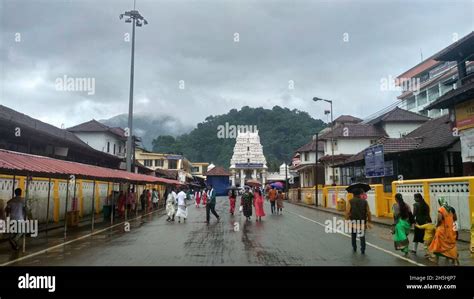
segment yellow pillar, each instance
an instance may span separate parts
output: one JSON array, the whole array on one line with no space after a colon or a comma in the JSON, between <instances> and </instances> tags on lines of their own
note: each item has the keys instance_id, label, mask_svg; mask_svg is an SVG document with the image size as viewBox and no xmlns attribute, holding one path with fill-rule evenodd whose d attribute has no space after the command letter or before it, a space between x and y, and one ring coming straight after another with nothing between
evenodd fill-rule
<instances>
[{"instance_id":1,"label":"yellow pillar","mask_svg":"<svg viewBox=\"0 0 474 299\"><path fill-rule=\"evenodd\" d=\"M378 185L376 186L375 187L375 210L374 212L377 217L383 216L384 214L384 205L385 207L384 201L385 201L383 189L383 185Z\"/></svg>"},{"instance_id":2,"label":"yellow pillar","mask_svg":"<svg viewBox=\"0 0 474 299\"><path fill-rule=\"evenodd\" d=\"M328 192L328 187L324 187L323 190L323 198L324 202L323 205L326 209L327 208Z\"/></svg>"},{"instance_id":3,"label":"yellow pillar","mask_svg":"<svg viewBox=\"0 0 474 299\"><path fill-rule=\"evenodd\" d=\"M26 186L25 181L25 177L21 176L20 178L19 176L19 186L22 190L23 191L22 194L25 195L26 193L26 189L25 191Z\"/></svg>"},{"instance_id":4,"label":"yellow pillar","mask_svg":"<svg viewBox=\"0 0 474 299\"><path fill-rule=\"evenodd\" d=\"M83 188L82 190L83 184L82 186L83 181L82 180L78 180L78 197L79 203L78 201L79 209L79 213L80 217L83 217Z\"/></svg>"},{"instance_id":5,"label":"yellow pillar","mask_svg":"<svg viewBox=\"0 0 474 299\"><path fill-rule=\"evenodd\" d=\"M95 206L96 204L95 210L96 214L99 214L100 212L99 208L100 200L100 191L99 193L100 187L100 182L97 182L96 185L96 187L94 191L95 193Z\"/></svg>"},{"instance_id":6,"label":"yellow pillar","mask_svg":"<svg viewBox=\"0 0 474 299\"><path fill-rule=\"evenodd\" d=\"M428 181L424 181L423 184L423 197L427 203L430 207L431 209L431 202L429 189L429 185Z\"/></svg>"},{"instance_id":7,"label":"yellow pillar","mask_svg":"<svg viewBox=\"0 0 474 299\"><path fill-rule=\"evenodd\" d=\"M471 177L469 180L469 199L470 219L471 228L470 233L471 233L470 240L470 248L471 254L474 254L474 178Z\"/></svg>"},{"instance_id":8,"label":"yellow pillar","mask_svg":"<svg viewBox=\"0 0 474 299\"><path fill-rule=\"evenodd\" d=\"M54 179L53 182L54 182L53 193L53 203L54 201L53 216L54 222L59 222L60 203L59 198L59 181L58 179Z\"/></svg>"}]
</instances>

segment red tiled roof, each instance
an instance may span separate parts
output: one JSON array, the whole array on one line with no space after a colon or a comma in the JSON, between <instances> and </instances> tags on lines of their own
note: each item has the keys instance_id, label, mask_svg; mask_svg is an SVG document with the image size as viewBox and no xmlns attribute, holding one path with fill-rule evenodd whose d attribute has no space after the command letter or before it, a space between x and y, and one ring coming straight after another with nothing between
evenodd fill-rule
<instances>
[{"instance_id":1,"label":"red tiled roof","mask_svg":"<svg viewBox=\"0 0 474 299\"><path fill-rule=\"evenodd\" d=\"M150 183L180 184L179 181L162 178L158 178L153 176L132 173L120 170L101 167L74 162L60 160L47 157L39 156L4 150L0 150L0 172L4 173L22 175L26 175L30 174L35 176L56 177L67 178L71 175L81 178L103 179L113 181L122 181Z\"/></svg>"},{"instance_id":2,"label":"red tiled roof","mask_svg":"<svg viewBox=\"0 0 474 299\"><path fill-rule=\"evenodd\" d=\"M223 168L218 166L213 168L207 172L206 171L206 176L231 176L231 174Z\"/></svg>"}]
</instances>

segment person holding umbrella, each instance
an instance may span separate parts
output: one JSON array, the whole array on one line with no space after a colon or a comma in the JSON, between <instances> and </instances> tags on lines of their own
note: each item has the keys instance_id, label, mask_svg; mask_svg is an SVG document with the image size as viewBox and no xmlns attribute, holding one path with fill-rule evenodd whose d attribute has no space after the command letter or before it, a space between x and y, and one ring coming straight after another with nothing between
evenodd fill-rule
<instances>
[{"instance_id":1,"label":"person holding umbrella","mask_svg":"<svg viewBox=\"0 0 474 299\"><path fill-rule=\"evenodd\" d=\"M247 222L251 220L253 203L254 199L252 192L250 192L250 188L249 186L245 186L245 191L243 195L241 197L241 204L243 208L243 213L246 218Z\"/></svg>"},{"instance_id":2,"label":"person holding umbrella","mask_svg":"<svg viewBox=\"0 0 474 299\"><path fill-rule=\"evenodd\" d=\"M356 239L359 234L361 246L360 249L362 254L365 254L366 244L365 233L365 229L369 227L369 223L371 220L371 215L370 208L367 201L363 199L365 193L371 189L368 184L356 183L352 184L346 188L347 192L351 193L355 196L350 200L348 202L346 208L346 220L350 220L351 237L353 252L357 252L357 244Z\"/></svg>"}]
</instances>

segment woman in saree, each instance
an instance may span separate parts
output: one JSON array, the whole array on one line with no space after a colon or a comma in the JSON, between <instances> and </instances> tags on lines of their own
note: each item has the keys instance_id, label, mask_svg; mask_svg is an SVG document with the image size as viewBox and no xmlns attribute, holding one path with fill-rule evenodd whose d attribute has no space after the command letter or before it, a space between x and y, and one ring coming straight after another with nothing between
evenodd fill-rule
<instances>
[{"instance_id":1,"label":"woman in saree","mask_svg":"<svg viewBox=\"0 0 474 299\"><path fill-rule=\"evenodd\" d=\"M437 264L440 256L442 256L453 262L455 265L459 265L458 254L457 250L456 237L456 229L454 223L457 220L453 211L452 207L449 206L445 198L441 197L438 200L440 207L438 210L438 218L436 230L434 238L430 245L429 250L431 252L435 255L435 259L430 259Z\"/></svg>"},{"instance_id":2,"label":"woman in saree","mask_svg":"<svg viewBox=\"0 0 474 299\"><path fill-rule=\"evenodd\" d=\"M235 205L236 203L237 193L234 189L230 189L232 190L229 190L229 194L230 208L230 214L233 215L234 215Z\"/></svg>"},{"instance_id":3,"label":"woman in saree","mask_svg":"<svg viewBox=\"0 0 474 299\"><path fill-rule=\"evenodd\" d=\"M395 196L396 203L392 207L395 224L393 233L393 237L395 249L403 252L406 257L409 251L409 244L408 235L410 231L411 224L410 223L410 216L411 212L409 206L404 202L401 194L397 193Z\"/></svg>"},{"instance_id":4,"label":"woman in saree","mask_svg":"<svg viewBox=\"0 0 474 299\"><path fill-rule=\"evenodd\" d=\"M257 187L255 192L254 193L254 203L256 218L257 221L261 221L261 217L264 216L265 216L263 205L264 205L264 200L263 195L260 188L258 187Z\"/></svg>"},{"instance_id":5,"label":"woman in saree","mask_svg":"<svg viewBox=\"0 0 474 299\"><path fill-rule=\"evenodd\" d=\"M248 186L246 186L245 189L245 191L241 198L241 204L243 208L243 213L246 218L247 221L250 221L251 219L252 214L253 198L254 200L253 195L250 191Z\"/></svg>"},{"instance_id":6,"label":"woman in saree","mask_svg":"<svg viewBox=\"0 0 474 299\"><path fill-rule=\"evenodd\" d=\"M201 191L199 187L195 193L195 204L198 209L200 207L201 199Z\"/></svg>"},{"instance_id":7,"label":"woman in saree","mask_svg":"<svg viewBox=\"0 0 474 299\"><path fill-rule=\"evenodd\" d=\"M201 199L204 207L206 207L207 203L207 194L206 190L203 190L202 192Z\"/></svg>"}]
</instances>

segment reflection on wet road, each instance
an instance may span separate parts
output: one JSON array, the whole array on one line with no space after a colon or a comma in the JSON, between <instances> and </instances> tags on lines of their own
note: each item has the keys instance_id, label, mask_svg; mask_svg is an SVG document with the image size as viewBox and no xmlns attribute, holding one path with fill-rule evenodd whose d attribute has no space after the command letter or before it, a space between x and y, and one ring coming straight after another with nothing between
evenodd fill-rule
<instances>
[{"instance_id":1,"label":"reflection on wet road","mask_svg":"<svg viewBox=\"0 0 474 299\"><path fill-rule=\"evenodd\" d=\"M135 266L239 266L260 265L279 266L302 265L325 266L414 266L418 264L428 264L421 254L417 257L410 256L410 261L402 259L393 249L393 245L387 228L376 227L367 234L367 241L373 245L367 247L366 254L353 253L348 237L338 233L326 233L322 224L327 219L331 219L334 215L286 203L283 215L270 215L270 206L266 203L265 210L267 214L261 222L256 222L254 217L250 223L237 212L234 217L228 213L229 204L226 197L218 197L216 210L221 216L219 223L212 215L210 225L205 224L205 208L197 208L193 205L189 205L189 217L186 223L168 223L163 211L148 216L144 222L133 223L130 232L124 232L120 225L116 228L17 262L12 265L61 265L84 266L88 265L113 266L120 265Z\"/></svg>"}]
</instances>

